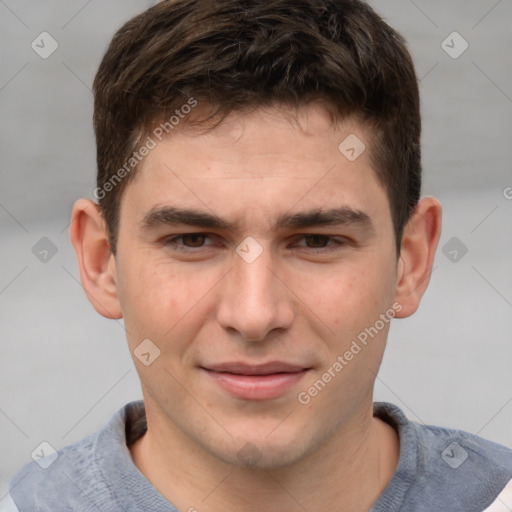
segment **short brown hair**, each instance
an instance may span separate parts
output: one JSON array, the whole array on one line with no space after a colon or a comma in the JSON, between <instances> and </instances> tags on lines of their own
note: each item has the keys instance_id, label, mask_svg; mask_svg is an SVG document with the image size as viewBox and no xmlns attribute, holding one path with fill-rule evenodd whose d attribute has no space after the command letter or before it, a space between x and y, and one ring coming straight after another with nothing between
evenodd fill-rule
<instances>
[{"instance_id":1,"label":"short brown hair","mask_svg":"<svg viewBox=\"0 0 512 512\"><path fill-rule=\"evenodd\" d=\"M341 121L348 116L356 116L364 122L371 134L370 154L375 172L386 189L390 205L398 253L404 227L420 197L421 181L420 135L421 127L418 85L413 64L402 37L365 3L358 0L164 0L129 21L115 34L99 67L94 83L94 123L97 145L97 188L95 193L108 229L111 247L115 255L122 190L134 175L136 160L131 161L134 172L126 166L155 124L178 114L180 108L193 100L210 106L213 113L208 119L217 118L220 122L231 112L279 104L297 108L318 100L327 103L332 122Z\"/></svg>"}]
</instances>

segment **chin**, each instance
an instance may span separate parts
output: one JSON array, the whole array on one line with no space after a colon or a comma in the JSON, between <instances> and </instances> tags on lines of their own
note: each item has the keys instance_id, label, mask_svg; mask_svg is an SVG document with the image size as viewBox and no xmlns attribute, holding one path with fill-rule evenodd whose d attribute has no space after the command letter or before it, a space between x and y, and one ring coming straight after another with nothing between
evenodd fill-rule
<instances>
[{"instance_id":1,"label":"chin","mask_svg":"<svg viewBox=\"0 0 512 512\"><path fill-rule=\"evenodd\" d=\"M223 450L219 450L219 444L210 450L213 455L227 464L242 468L257 470L276 470L285 468L299 462L313 452L317 443L309 443L298 434L296 436L290 435L278 436L271 440L264 438L256 439L249 436L239 436L235 446L225 446Z\"/></svg>"}]
</instances>

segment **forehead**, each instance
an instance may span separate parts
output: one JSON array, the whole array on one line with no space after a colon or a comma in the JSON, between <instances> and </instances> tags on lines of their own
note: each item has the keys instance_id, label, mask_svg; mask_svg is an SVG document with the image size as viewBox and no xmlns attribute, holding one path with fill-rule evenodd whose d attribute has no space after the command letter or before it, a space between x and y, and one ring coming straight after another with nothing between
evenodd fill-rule
<instances>
[{"instance_id":1,"label":"forehead","mask_svg":"<svg viewBox=\"0 0 512 512\"><path fill-rule=\"evenodd\" d=\"M284 108L260 109L247 114L233 113L215 128L207 130L184 126L161 141L155 140L155 146L144 159L134 178L127 187L122 203L130 203L129 211L147 211L157 205L171 204L178 207L200 207L223 217L231 215L245 217L254 211L264 213L270 221L295 208L316 209L347 206L359 210L389 210L385 191L372 167L370 155L370 134L363 124L352 118L333 126L326 111L316 104L296 111Z\"/></svg>"},{"instance_id":2,"label":"forehead","mask_svg":"<svg viewBox=\"0 0 512 512\"><path fill-rule=\"evenodd\" d=\"M360 121L353 117L332 123L327 110L321 103L317 102L295 109L281 105L267 108L262 107L250 112L233 112L216 126L196 124L188 125L186 118L179 127L163 140L155 140L157 147L141 167L146 169L157 160L165 149L172 146L193 161L210 157L213 165L222 162L222 177L228 176L231 169L233 177L250 177L246 174L242 176L240 165L246 158L259 159L267 159L275 157L309 161L313 158L319 163L332 161L332 154L343 154L352 162L361 154L363 160L369 163L370 137L369 129ZM253 176L276 176L277 166L252 167ZM199 108L190 115L193 120L197 117L201 118L201 112ZM356 153L345 152L350 146L356 149ZM294 177L299 178L302 174L294 172ZM342 144L348 139L348 144ZM286 171L281 165L281 171Z\"/></svg>"}]
</instances>

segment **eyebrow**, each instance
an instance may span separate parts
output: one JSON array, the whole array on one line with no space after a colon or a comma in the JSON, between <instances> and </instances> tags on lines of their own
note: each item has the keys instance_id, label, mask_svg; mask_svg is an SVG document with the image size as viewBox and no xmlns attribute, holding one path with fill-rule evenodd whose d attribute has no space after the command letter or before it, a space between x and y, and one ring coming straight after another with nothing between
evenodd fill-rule
<instances>
[{"instance_id":1,"label":"eyebrow","mask_svg":"<svg viewBox=\"0 0 512 512\"><path fill-rule=\"evenodd\" d=\"M301 229L319 226L332 226L355 225L373 232L374 227L369 215L361 210L345 207L324 210L316 209L292 214L288 213L280 215L272 228L276 230L285 228L292 229ZM149 230L164 225L172 226L177 225L184 225L202 228L229 230L235 231L238 226L212 213L191 209L186 209L169 206L154 207L146 214L141 222L142 230Z\"/></svg>"}]
</instances>

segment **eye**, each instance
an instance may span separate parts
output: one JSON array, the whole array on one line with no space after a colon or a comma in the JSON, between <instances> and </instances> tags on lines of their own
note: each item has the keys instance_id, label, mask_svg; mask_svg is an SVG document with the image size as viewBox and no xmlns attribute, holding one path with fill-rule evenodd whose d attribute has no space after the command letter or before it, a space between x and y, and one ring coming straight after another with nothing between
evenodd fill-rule
<instances>
[{"instance_id":1,"label":"eye","mask_svg":"<svg viewBox=\"0 0 512 512\"><path fill-rule=\"evenodd\" d=\"M193 233L191 234L187 234L183 235L180 237L184 245L188 247L199 247L203 246L207 237L206 235L199 233Z\"/></svg>"},{"instance_id":2,"label":"eye","mask_svg":"<svg viewBox=\"0 0 512 512\"><path fill-rule=\"evenodd\" d=\"M336 237L328 235L318 234L309 234L305 235L300 235L299 241L305 243L299 243L296 245L300 248L303 248L315 250L320 252L326 252L333 251L339 249L347 244L348 242L345 238L341 237Z\"/></svg>"},{"instance_id":3,"label":"eye","mask_svg":"<svg viewBox=\"0 0 512 512\"><path fill-rule=\"evenodd\" d=\"M201 233L189 233L175 236L168 238L164 241L164 245L169 246L177 250L184 250L182 251L198 249L203 247L212 245L211 243L206 245L206 242L211 240L207 234Z\"/></svg>"},{"instance_id":4,"label":"eye","mask_svg":"<svg viewBox=\"0 0 512 512\"><path fill-rule=\"evenodd\" d=\"M330 240L330 237L323 235L305 235L304 238L308 247L315 248L321 248L326 247Z\"/></svg>"}]
</instances>

